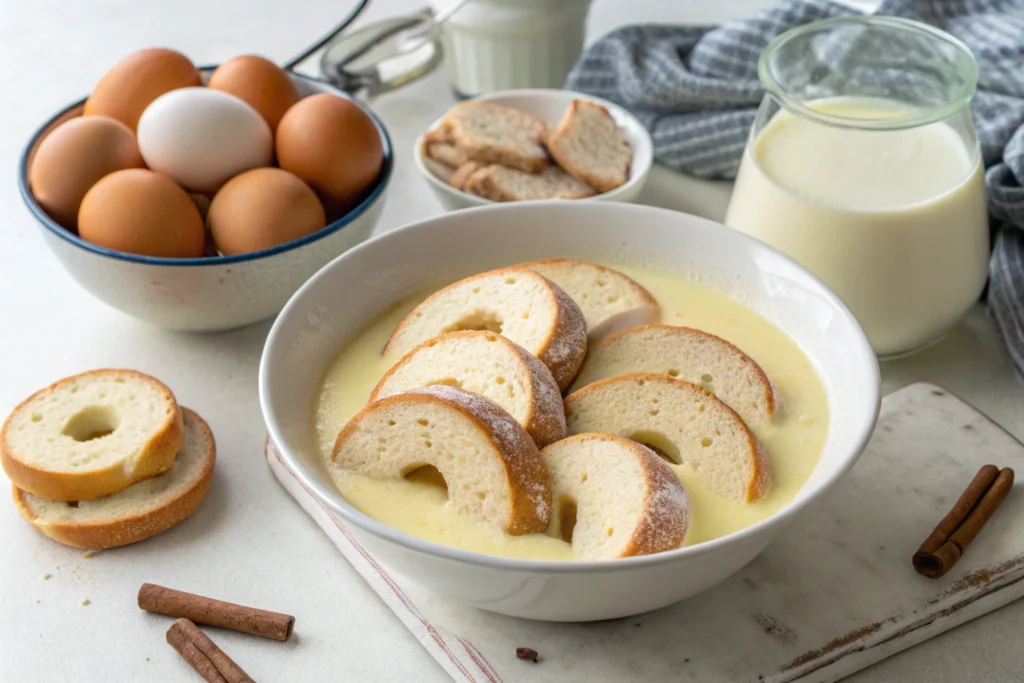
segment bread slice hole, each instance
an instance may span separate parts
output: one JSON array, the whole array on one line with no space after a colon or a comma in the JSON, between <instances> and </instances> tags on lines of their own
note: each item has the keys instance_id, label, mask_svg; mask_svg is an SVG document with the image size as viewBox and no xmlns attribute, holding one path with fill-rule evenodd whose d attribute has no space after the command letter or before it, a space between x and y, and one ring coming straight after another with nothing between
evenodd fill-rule
<instances>
[{"instance_id":1,"label":"bread slice hole","mask_svg":"<svg viewBox=\"0 0 1024 683\"><path fill-rule=\"evenodd\" d=\"M575 500L569 497L564 497L559 500L558 511L558 525L559 537L564 541L571 544L577 520L577 504Z\"/></svg>"},{"instance_id":2,"label":"bread slice hole","mask_svg":"<svg viewBox=\"0 0 1024 683\"><path fill-rule=\"evenodd\" d=\"M671 377L676 378L680 375L680 370L676 369L669 369L667 374Z\"/></svg>"},{"instance_id":3,"label":"bread slice hole","mask_svg":"<svg viewBox=\"0 0 1024 683\"><path fill-rule=\"evenodd\" d=\"M660 457L669 463L677 465L683 463L678 449L667 436L661 433L652 431L643 430L634 433L628 438L647 447Z\"/></svg>"},{"instance_id":4,"label":"bread slice hole","mask_svg":"<svg viewBox=\"0 0 1024 683\"><path fill-rule=\"evenodd\" d=\"M457 388L461 388L461 383L458 379L451 377L447 377L434 380L429 382L426 386L436 386L438 385L449 386Z\"/></svg>"},{"instance_id":5,"label":"bread slice hole","mask_svg":"<svg viewBox=\"0 0 1024 683\"><path fill-rule=\"evenodd\" d=\"M503 325L503 321L501 317L492 312L486 311L477 311L464 317L452 325L444 329L443 332L467 331L489 331L494 333L501 334Z\"/></svg>"},{"instance_id":6,"label":"bread slice hole","mask_svg":"<svg viewBox=\"0 0 1024 683\"><path fill-rule=\"evenodd\" d=\"M713 445L713 441L710 437L705 437L701 439L700 443L702 447L707 448Z\"/></svg>"},{"instance_id":7,"label":"bread slice hole","mask_svg":"<svg viewBox=\"0 0 1024 683\"><path fill-rule=\"evenodd\" d=\"M436 489L442 492L447 498L448 494L448 486L444 477L438 469L432 465L425 465L415 468L408 472L404 475L406 480L412 482L428 486Z\"/></svg>"},{"instance_id":8,"label":"bread slice hole","mask_svg":"<svg viewBox=\"0 0 1024 683\"><path fill-rule=\"evenodd\" d=\"M62 429L62 434L69 437L78 442L86 442L107 436L116 430L120 422L120 417L114 409L108 406L100 406L93 405L87 406L70 417Z\"/></svg>"}]
</instances>

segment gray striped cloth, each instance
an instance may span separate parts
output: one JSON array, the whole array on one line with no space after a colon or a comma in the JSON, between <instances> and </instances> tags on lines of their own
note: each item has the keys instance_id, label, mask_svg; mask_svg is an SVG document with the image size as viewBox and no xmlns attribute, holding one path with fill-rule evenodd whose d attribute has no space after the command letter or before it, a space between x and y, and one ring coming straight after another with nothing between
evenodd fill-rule
<instances>
[{"instance_id":1,"label":"gray striped cloth","mask_svg":"<svg viewBox=\"0 0 1024 683\"><path fill-rule=\"evenodd\" d=\"M825 1L786 0L779 5L722 26L640 25L618 29L588 48L569 76L566 87L614 101L636 114L651 132L658 162L694 176L709 178L734 178L763 90L757 76L757 60L764 47L781 32L812 21L854 13L849 7ZM987 301L1018 370L1024 377L1024 0L885 0L877 13L918 20L938 27L961 39L974 53L980 68L979 90L971 104L984 160L990 209L996 229Z\"/></svg>"}]
</instances>

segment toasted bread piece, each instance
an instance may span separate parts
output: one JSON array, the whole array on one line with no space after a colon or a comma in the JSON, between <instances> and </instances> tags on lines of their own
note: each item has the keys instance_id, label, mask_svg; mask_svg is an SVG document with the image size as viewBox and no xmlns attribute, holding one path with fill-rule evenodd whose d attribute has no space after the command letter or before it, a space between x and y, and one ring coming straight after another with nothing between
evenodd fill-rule
<instances>
[{"instance_id":1,"label":"toasted bread piece","mask_svg":"<svg viewBox=\"0 0 1024 683\"><path fill-rule=\"evenodd\" d=\"M538 200L545 199L582 199L595 195L593 188L575 179L557 167L550 167L538 173L526 173L513 168L497 165L490 165L473 172L464 182L461 189L467 192L498 202Z\"/></svg>"},{"instance_id":2,"label":"toasted bread piece","mask_svg":"<svg viewBox=\"0 0 1024 683\"><path fill-rule=\"evenodd\" d=\"M522 111L490 103L477 101L467 101L456 106L449 112L440 128L469 159L488 164L498 164L518 169L528 173L537 173L550 166L550 159L544 146L547 135L547 125L541 120Z\"/></svg>"},{"instance_id":3,"label":"toasted bread piece","mask_svg":"<svg viewBox=\"0 0 1024 683\"><path fill-rule=\"evenodd\" d=\"M747 425L756 426L771 419L779 402L774 386L758 364L734 345L714 335L690 328L665 325L644 325L627 329L593 342L573 387L575 391L595 381L621 374L639 372L661 373L699 385L711 392L737 412Z\"/></svg>"},{"instance_id":4,"label":"toasted bread piece","mask_svg":"<svg viewBox=\"0 0 1024 683\"><path fill-rule=\"evenodd\" d=\"M452 174L448 182L453 187L460 190L464 190L467 182L483 166L479 163L474 161L468 161L456 169Z\"/></svg>"},{"instance_id":5,"label":"toasted bread piece","mask_svg":"<svg viewBox=\"0 0 1024 683\"><path fill-rule=\"evenodd\" d=\"M14 486L43 498L60 501L88 500L118 492L135 483L168 471L183 440L182 418L173 393L165 385L150 376L127 370L96 370L64 379L29 397L10 414L0 432L0 462Z\"/></svg>"},{"instance_id":6,"label":"toasted bread piece","mask_svg":"<svg viewBox=\"0 0 1024 683\"><path fill-rule=\"evenodd\" d=\"M716 494L738 502L753 502L767 494L771 485L769 463L759 443L736 412L700 386L664 375L649 373L635 373L612 377L588 385L565 398L567 425L570 434L599 431L614 433L658 449L674 462L689 464Z\"/></svg>"},{"instance_id":7,"label":"toasted bread piece","mask_svg":"<svg viewBox=\"0 0 1024 683\"><path fill-rule=\"evenodd\" d=\"M445 183L450 183L456 169L429 157L423 156L423 163L430 173Z\"/></svg>"},{"instance_id":8,"label":"toasted bread piece","mask_svg":"<svg viewBox=\"0 0 1024 683\"><path fill-rule=\"evenodd\" d=\"M554 506L549 534L571 541L574 554L581 559L606 559L656 553L678 548L683 543L689 520L689 503L684 488L670 467L648 448L628 439L605 433L586 433L573 436L548 446L541 453L548 468Z\"/></svg>"},{"instance_id":9,"label":"toasted bread piece","mask_svg":"<svg viewBox=\"0 0 1024 683\"><path fill-rule=\"evenodd\" d=\"M566 388L575 376L586 352L586 326L582 312L567 294L544 277L532 271L518 268L506 268L487 272L461 280L433 294L413 309L400 323L385 346L384 353L404 355L417 345L447 332L463 330L485 330L496 331L537 357L548 367L560 389Z\"/></svg>"},{"instance_id":10,"label":"toasted bread piece","mask_svg":"<svg viewBox=\"0 0 1024 683\"><path fill-rule=\"evenodd\" d=\"M633 279L613 269L582 260L558 258L520 264L520 266L539 273L561 287L580 307L586 317L589 338L594 339L606 335L625 320L638 324L654 322L660 318L660 306L652 294Z\"/></svg>"},{"instance_id":11,"label":"toasted bread piece","mask_svg":"<svg viewBox=\"0 0 1024 683\"><path fill-rule=\"evenodd\" d=\"M573 100L558 127L550 136L547 143L549 152L559 165L575 178L590 185L599 192L607 192L627 183L633 153L628 139L605 108L593 102L585 100Z\"/></svg>"},{"instance_id":12,"label":"toasted bread piece","mask_svg":"<svg viewBox=\"0 0 1024 683\"><path fill-rule=\"evenodd\" d=\"M204 498L212 480L216 456L215 439L206 422L191 410L182 409L184 416L184 435L183 444L170 469L161 475L133 485L122 491L106 497L76 503L48 500L13 487L14 502L21 515L41 532L62 544L83 548L112 548L144 540L170 528L190 516L198 507Z\"/></svg>"},{"instance_id":13,"label":"toasted bread piece","mask_svg":"<svg viewBox=\"0 0 1024 683\"><path fill-rule=\"evenodd\" d=\"M560 389L546 366L529 352L497 333L486 331L462 331L444 334L417 346L388 371L371 393L370 402L411 389L439 384L453 386L484 396L501 406L528 432L539 449L566 436L565 420Z\"/></svg>"},{"instance_id":14,"label":"toasted bread piece","mask_svg":"<svg viewBox=\"0 0 1024 683\"><path fill-rule=\"evenodd\" d=\"M458 168L470 160L465 153L449 142L429 142L425 144L426 156L454 168Z\"/></svg>"},{"instance_id":15,"label":"toasted bread piece","mask_svg":"<svg viewBox=\"0 0 1024 683\"><path fill-rule=\"evenodd\" d=\"M343 470L380 479L401 478L424 466L434 466L444 478L448 491L448 503L467 516L497 527L514 536L547 530L551 509L551 498L546 467L534 442L514 418L488 398L449 386L431 386L393 395L370 404L350 421L339 433L331 457L332 463Z\"/></svg>"}]
</instances>

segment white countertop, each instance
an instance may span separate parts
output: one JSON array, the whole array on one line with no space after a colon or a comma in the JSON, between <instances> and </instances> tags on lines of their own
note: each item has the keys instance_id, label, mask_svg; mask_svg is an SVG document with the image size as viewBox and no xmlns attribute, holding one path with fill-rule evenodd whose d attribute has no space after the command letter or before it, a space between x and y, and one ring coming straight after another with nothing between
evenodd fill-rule
<instances>
[{"instance_id":1,"label":"white countertop","mask_svg":"<svg viewBox=\"0 0 1024 683\"><path fill-rule=\"evenodd\" d=\"M17 197L15 161L30 133L46 116L85 93L112 62L131 50L152 45L173 46L205 65L248 51L283 60L297 52L335 21L346 4L313 0L185 0L167 1L95 0L84 4L38 0L0 4L0 91L4 105L0 143L0 221L5 232L0 253L0 414L5 414L31 392L59 378L95 367L129 367L152 373L169 384L182 402L207 417L217 437L219 462L212 491L195 517L155 540L85 558L81 552L58 545L32 530L8 503L0 506L0 681L188 681L188 672L162 638L169 621L140 613L134 603L139 584L150 581L295 614L298 635L284 645L224 632L215 637L258 680L319 681L444 681L446 677L271 477L261 456L263 429L257 401L257 365L268 323L224 335L171 334L136 322L94 300L66 275L44 245L37 226ZM980 307L941 344L918 356L882 366L886 392L920 379L940 384L981 409L1019 438L1024 437L1024 387L1013 376L1009 360L986 314ZM1018 643L1024 620L1024 600L899 655L848 680L887 682L926 680L943 683L973 680L1000 683L1019 680L1024 654ZM454 101L443 72L373 103L393 135L398 161L379 232L442 212L410 162L414 136ZM708 23L747 13L768 3L764 0L664 2L660 0L596 0L591 15L590 38L626 22L652 21ZM656 168L643 201L717 218L723 214L730 185L696 181ZM367 16L378 17L420 7L419 0L377 0Z\"/></svg>"}]
</instances>

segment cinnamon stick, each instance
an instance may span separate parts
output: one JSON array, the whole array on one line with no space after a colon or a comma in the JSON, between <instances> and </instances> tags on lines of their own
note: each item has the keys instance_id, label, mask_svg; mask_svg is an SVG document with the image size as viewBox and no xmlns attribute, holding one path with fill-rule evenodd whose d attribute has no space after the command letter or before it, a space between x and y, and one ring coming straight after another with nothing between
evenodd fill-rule
<instances>
[{"instance_id":1,"label":"cinnamon stick","mask_svg":"<svg viewBox=\"0 0 1024 683\"><path fill-rule=\"evenodd\" d=\"M181 618L174 622L166 634L166 639L193 668L210 683L256 683L189 619Z\"/></svg>"},{"instance_id":2,"label":"cinnamon stick","mask_svg":"<svg viewBox=\"0 0 1024 683\"><path fill-rule=\"evenodd\" d=\"M286 642L292 633L295 620L293 616L239 605L147 583L141 586L138 596L138 604L141 609L174 617L183 617L197 623L229 629Z\"/></svg>"},{"instance_id":3,"label":"cinnamon stick","mask_svg":"<svg viewBox=\"0 0 1024 683\"><path fill-rule=\"evenodd\" d=\"M1011 468L1000 469L993 465L986 465L981 468L948 514L940 522L914 555L912 560L916 572L930 578L938 578L944 575L955 565L982 528L1011 490L1015 474Z\"/></svg>"}]
</instances>

